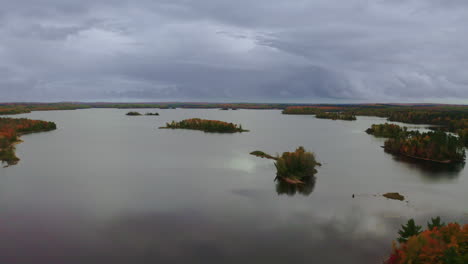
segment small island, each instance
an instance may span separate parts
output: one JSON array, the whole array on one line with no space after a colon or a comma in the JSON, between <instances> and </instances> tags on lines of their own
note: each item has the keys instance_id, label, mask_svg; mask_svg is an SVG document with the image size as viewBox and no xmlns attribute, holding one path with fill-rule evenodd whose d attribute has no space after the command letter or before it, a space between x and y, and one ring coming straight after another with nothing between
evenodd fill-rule
<instances>
[{"instance_id":1,"label":"small island","mask_svg":"<svg viewBox=\"0 0 468 264\"><path fill-rule=\"evenodd\" d=\"M406 136L409 132L406 127L401 128L399 125L386 123L384 124L374 124L364 132L368 134L374 135L375 137L394 138L401 136Z\"/></svg>"},{"instance_id":2,"label":"small island","mask_svg":"<svg viewBox=\"0 0 468 264\"><path fill-rule=\"evenodd\" d=\"M132 111L125 114L128 116L141 116L142 114L138 112Z\"/></svg>"},{"instance_id":3,"label":"small island","mask_svg":"<svg viewBox=\"0 0 468 264\"><path fill-rule=\"evenodd\" d=\"M289 184L304 184L307 182L311 182L310 179L312 177L317 173L316 166L322 166L318 161L317 163L314 153L308 152L301 146L297 148L294 152L285 152L280 156L274 157L261 151L254 151L249 154L261 157L275 160L274 164L277 170L277 174L275 180L279 180Z\"/></svg>"},{"instance_id":4,"label":"small island","mask_svg":"<svg viewBox=\"0 0 468 264\"><path fill-rule=\"evenodd\" d=\"M304 181L309 177L313 177L317 173L316 166L322 166L318 161L317 163L314 153L305 151L305 150L302 146L297 148L294 152L284 152L281 156L277 158L276 162L274 163L277 170L277 178L285 181L292 184L304 184Z\"/></svg>"},{"instance_id":5,"label":"small island","mask_svg":"<svg viewBox=\"0 0 468 264\"><path fill-rule=\"evenodd\" d=\"M149 116L159 116L159 113L155 112L155 113L148 112L144 115Z\"/></svg>"},{"instance_id":6,"label":"small island","mask_svg":"<svg viewBox=\"0 0 468 264\"><path fill-rule=\"evenodd\" d=\"M173 121L170 123L166 123L166 127L160 127L160 129L181 129L200 130L205 132L216 133L225 133L248 132L248 130L243 129L241 125L215 120L209 120L197 118L191 118L193 119L188 119L177 122Z\"/></svg>"},{"instance_id":7,"label":"small island","mask_svg":"<svg viewBox=\"0 0 468 264\"><path fill-rule=\"evenodd\" d=\"M382 195L384 197L388 199L398 200L400 201L404 201L405 197L397 192L393 192L389 193L386 193Z\"/></svg>"},{"instance_id":8,"label":"small island","mask_svg":"<svg viewBox=\"0 0 468 264\"><path fill-rule=\"evenodd\" d=\"M39 120L32 120L24 118L19 119L9 118L0 118L0 160L8 165L6 166L14 165L18 163L20 159L16 156L15 151L15 144L21 142L19 138L22 135L32 133L48 131L56 129L56 124L52 122L48 122Z\"/></svg>"}]
</instances>

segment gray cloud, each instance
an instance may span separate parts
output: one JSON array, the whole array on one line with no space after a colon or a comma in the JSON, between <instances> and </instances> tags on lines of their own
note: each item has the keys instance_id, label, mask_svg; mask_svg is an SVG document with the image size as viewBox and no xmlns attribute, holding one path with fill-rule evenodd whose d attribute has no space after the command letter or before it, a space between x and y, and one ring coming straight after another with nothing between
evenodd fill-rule
<instances>
[{"instance_id":1,"label":"gray cloud","mask_svg":"<svg viewBox=\"0 0 468 264\"><path fill-rule=\"evenodd\" d=\"M468 66L468 54L465 42L468 5L467 1L383 0L376 1L354 0L347 1L325 0L287 2L266 0L252 1L201 0L195 1L130 1L126 0L78 1L41 0L34 2L0 0L2 7L0 11L0 95L3 101L27 100L31 101L140 99L151 100L179 99L184 100L272 100L276 101L329 99L363 101L404 101L436 100L462 102L468 98L468 77L465 73Z\"/></svg>"}]
</instances>

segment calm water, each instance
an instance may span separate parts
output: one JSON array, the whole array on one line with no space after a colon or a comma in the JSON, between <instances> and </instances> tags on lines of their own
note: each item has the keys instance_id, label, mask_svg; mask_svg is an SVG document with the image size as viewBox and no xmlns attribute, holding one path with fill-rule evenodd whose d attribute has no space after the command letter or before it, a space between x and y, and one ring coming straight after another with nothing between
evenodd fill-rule
<instances>
[{"instance_id":1,"label":"calm water","mask_svg":"<svg viewBox=\"0 0 468 264\"><path fill-rule=\"evenodd\" d=\"M379 263L388 254L400 224L414 216L421 225L431 217L441 215L445 221L455 220L468 223L468 171L465 167L446 170L424 167L395 159L380 148L384 141L362 132L373 123L384 123L384 118L360 117L354 122L323 120L308 116L283 115L277 110L242 110L232 111L184 109L158 110L160 116L125 117L129 110L109 109L92 109L71 111L35 112L18 116L57 122L59 130L50 132L23 136L24 143L17 145L17 153L21 160L18 165L0 169L0 263L240 263L345 263ZM315 184L311 183L305 191L296 193L274 184L275 170L272 161L251 156L249 152L259 149L272 154L293 150L301 145L315 153L324 166L319 168ZM166 121L197 117L240 123L252 132L238 134L208 134L198 131L156 129ZM405 195L409 202L392 201L375 195L386 192L399 192Z\"/></svg>"}]
</instances>

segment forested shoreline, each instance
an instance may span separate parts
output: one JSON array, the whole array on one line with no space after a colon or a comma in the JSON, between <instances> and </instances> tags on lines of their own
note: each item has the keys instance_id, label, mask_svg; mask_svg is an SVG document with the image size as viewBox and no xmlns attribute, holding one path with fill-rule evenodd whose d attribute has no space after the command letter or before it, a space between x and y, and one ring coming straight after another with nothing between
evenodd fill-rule
<instances>
[{"instance_id":1,"label":"forested shoreline","mask_svg":"<svg viewBox=\"0 0 468 264\"><path fill-rule=\"evenodd\" d=\"M23 118L19 119L9 118L0 118L0 160L8 165L13 165L18 163L19 159L15 153L15 149L14 145L19 139L20 135L45 131L56 130L56 124L52 122L43 121L39 120L34 120Z\"/></svg>"}]
</instances>

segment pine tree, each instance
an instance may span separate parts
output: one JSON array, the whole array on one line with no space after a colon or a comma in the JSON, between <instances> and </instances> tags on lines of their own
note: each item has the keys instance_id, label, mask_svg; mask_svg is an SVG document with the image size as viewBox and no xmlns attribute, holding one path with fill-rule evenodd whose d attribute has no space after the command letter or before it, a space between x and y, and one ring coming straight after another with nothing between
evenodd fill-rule
<instances>
[{"instance_id":1,"label":"pine tree","mask_svg":"<svg viewBox=\"0 0 468 264\"><path fill-rule=\"evenodd\" d=\"M417 235L421 233L421 226L417 226L415 223L414 219L410 219L406 225L407 226L402 225L402 230L399 230L398 234L401 236L396 240L400 243L402 243L407 242L410 237Z\"/></svg>"},{"instance_id":2,"label":"pine tree","mask_svg":"<svg viewBox=\"0 0 468 264\"><path fill-rule=\"evenodd\" d=\"M439 228L446 225L444 224L446 223L441 223L441 219L439 215L438 217L434 218L431 218L431 223L427 222L428 230L431 230L436 227Z\"/></svg>"}]
</instances>

